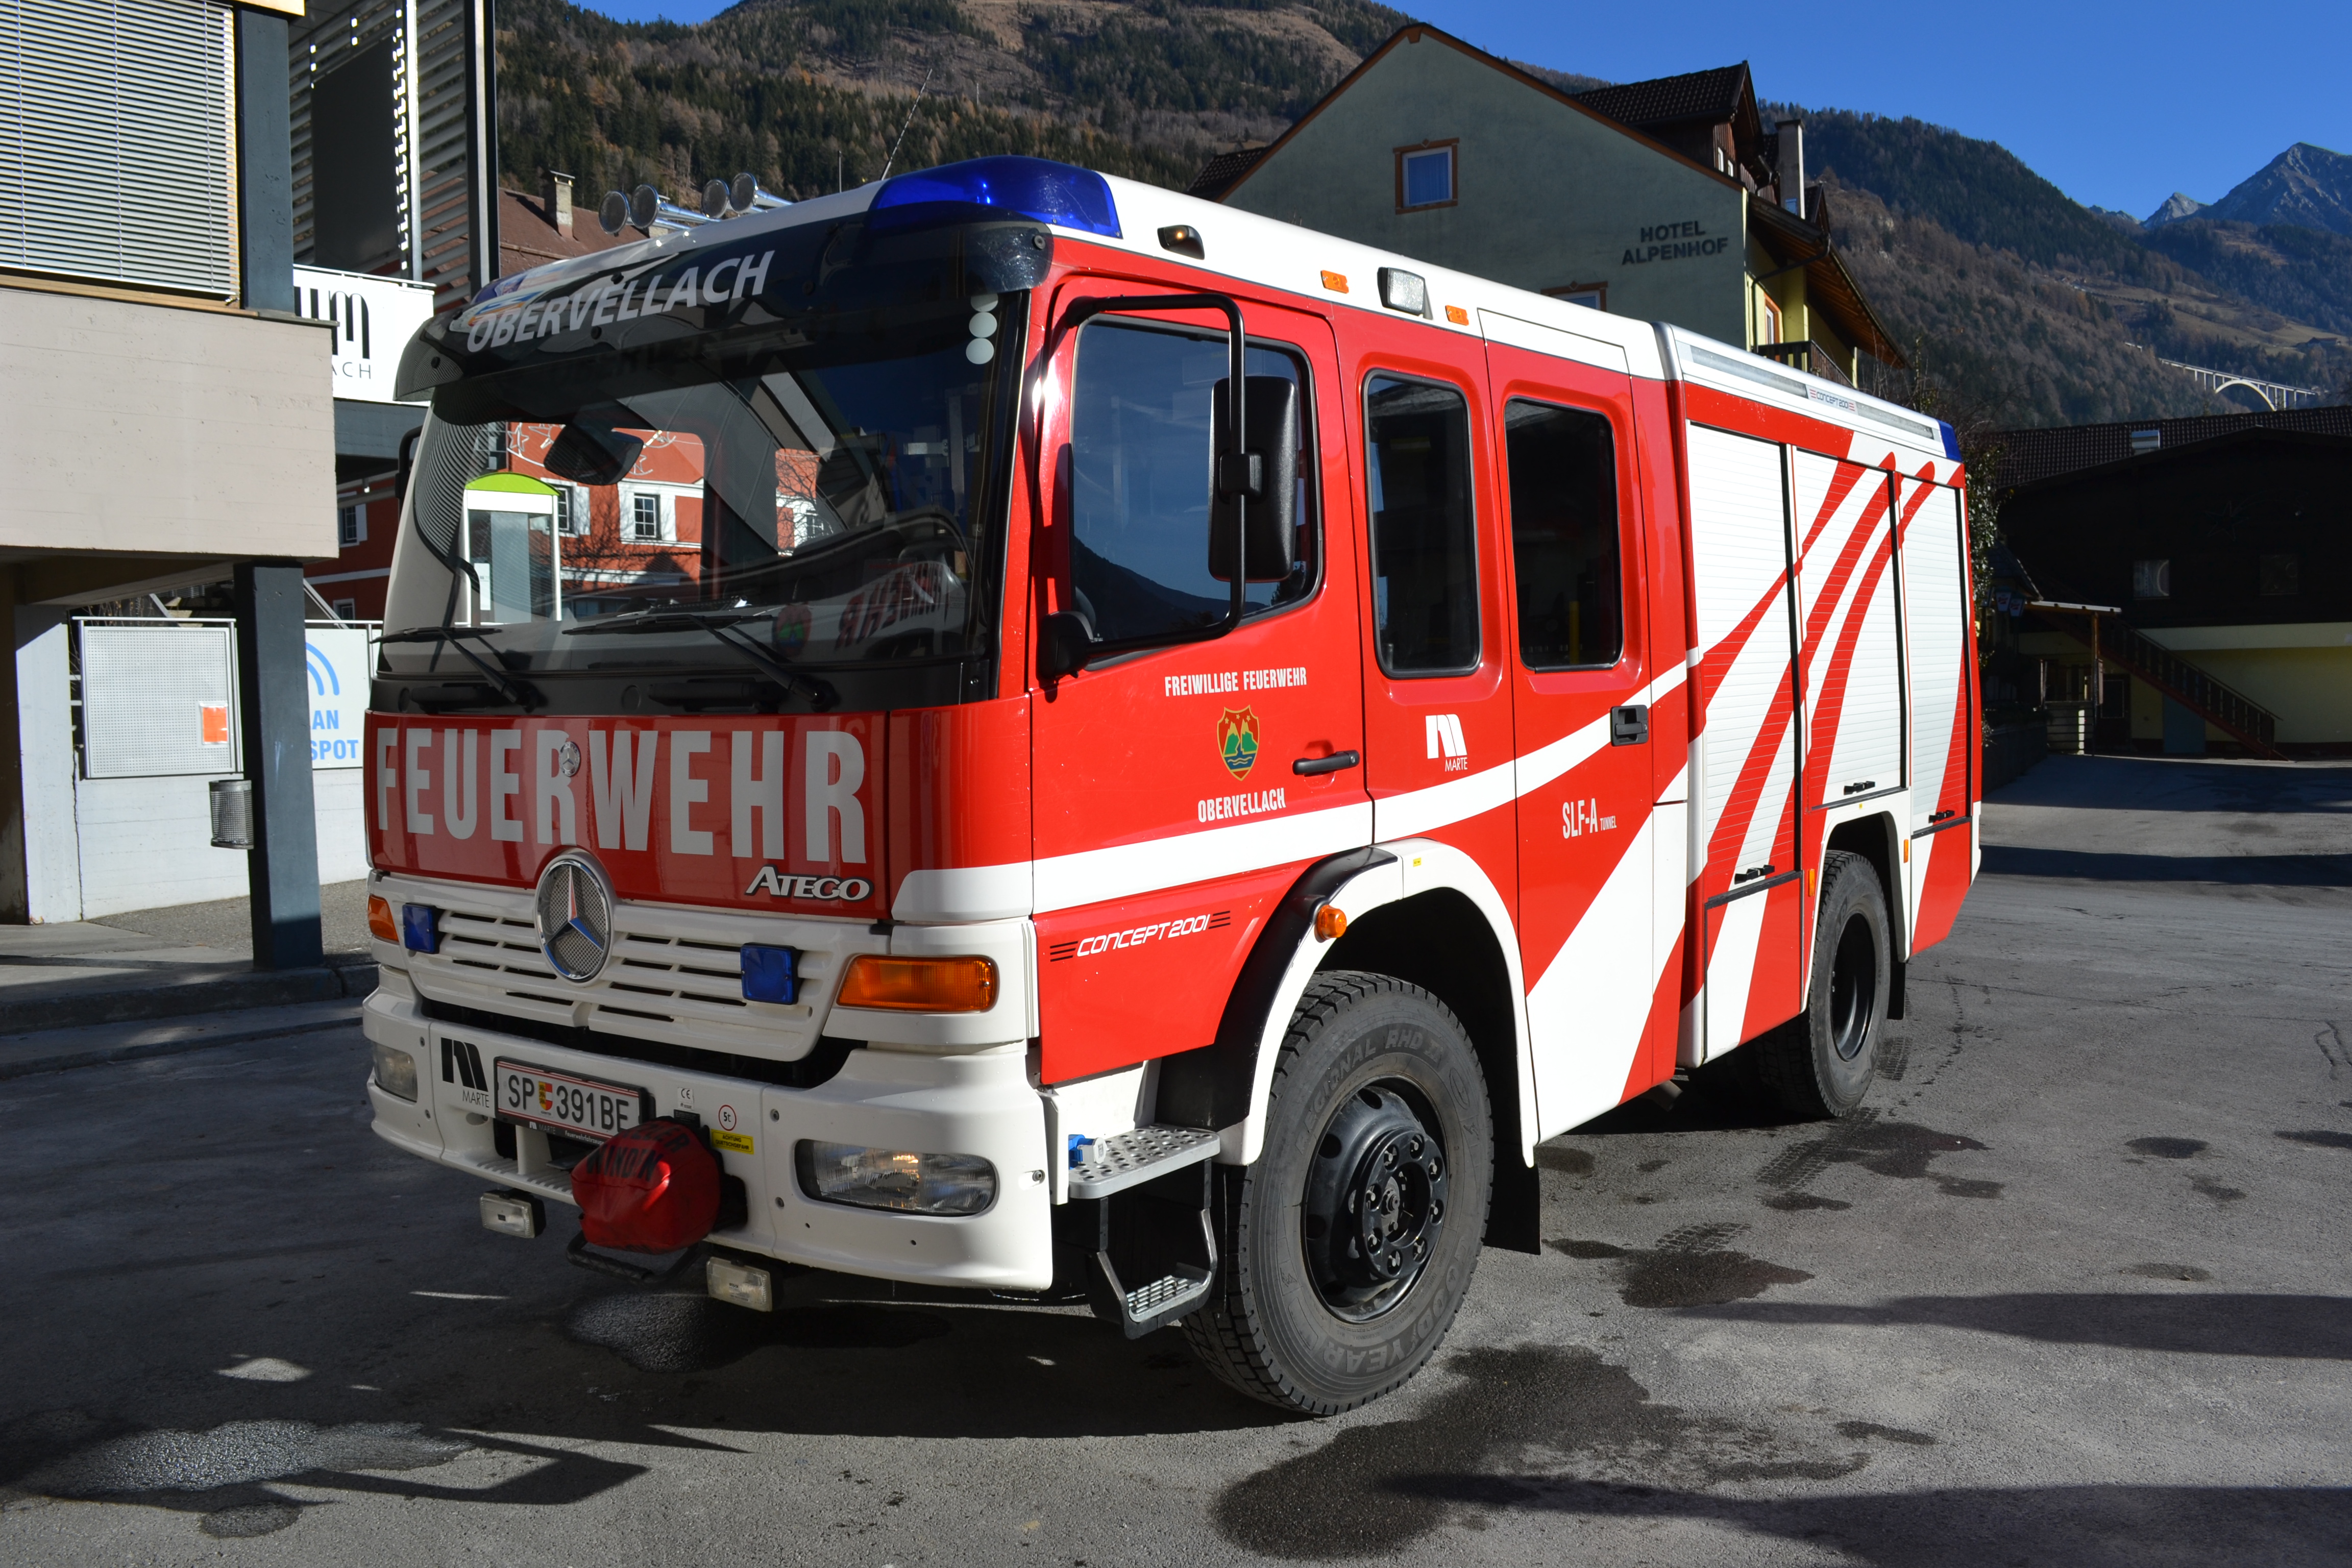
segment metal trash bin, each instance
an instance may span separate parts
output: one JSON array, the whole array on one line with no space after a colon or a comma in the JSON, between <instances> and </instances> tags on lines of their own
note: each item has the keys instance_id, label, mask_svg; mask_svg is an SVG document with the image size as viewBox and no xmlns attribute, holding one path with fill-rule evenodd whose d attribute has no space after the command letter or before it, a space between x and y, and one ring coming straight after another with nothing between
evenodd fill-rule
<instances>
[{"instance_id":1,"label":"metal trash bin","mask_svg":"<svg viewBox=\"0 0 2352 1568\"><path fill-rule=\"evenodd\" d=\"M254 847L251 781L246 777L216 779L210 782L211 845L218 847L249 850Z\"/></svg>"}]
</instances>

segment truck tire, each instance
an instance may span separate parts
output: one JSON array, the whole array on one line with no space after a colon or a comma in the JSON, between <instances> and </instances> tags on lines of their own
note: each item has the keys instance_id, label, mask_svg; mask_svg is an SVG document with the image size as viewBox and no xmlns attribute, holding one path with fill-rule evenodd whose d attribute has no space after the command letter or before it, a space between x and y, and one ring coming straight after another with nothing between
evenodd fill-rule
<instances>
[{"instance_id":1,"label":"truck tire","mask_svg":"<svg viewBox=\"0 0 2352 1568\"><path fill-rule=\"evenodd\" d=\"M1763 1086L1785 1109L1802 1116L1837 1118L1859 1108L1874 1076L1877 1047L1885 1024L1892 967L1888 910L1879 879L1868 861L1849 852L1829 851L1823 864L1811 980L1804 1013L1758 1042L1756 1067Z\"/></svg>"},{"instance_id":2,"label":"truck tire","mask_svg":"<svg viewBox=\"0 0 2352 1568\"><path fill-rule=\"evenodd\" d=\"M1247 1168L1217 1173L1223 1267L1211 1300L1182 1321L1192 1348L1221 1379L1249 1396L1302 1414L1330 1415L1351 1409L1400 1386L1427 1362L1444 1338L1467 1290L1479 1256L1493 1179L1492 1116L1481 1065L1458 1019L1428 991L1387 975L1338 970L1317 977L1297 1005L1275 1068L1261 1158Z\"/></svg>"}]
</instances>

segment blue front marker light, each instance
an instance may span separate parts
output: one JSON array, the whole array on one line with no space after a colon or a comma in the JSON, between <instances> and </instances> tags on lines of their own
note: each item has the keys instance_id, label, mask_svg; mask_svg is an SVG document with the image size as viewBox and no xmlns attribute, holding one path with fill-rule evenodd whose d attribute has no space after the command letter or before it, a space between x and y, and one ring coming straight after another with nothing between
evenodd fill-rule
<instances>
[{"instance_id":1,"label":"blue front marker light","mask_svg":"<svg viewBox=\"0 0 2352 1568\"><path fill-rule=\"evenodd\" d=\"M741 995L748 1001L790 1004L797 1000L796 951L789 947L746 944L740 949L741 973Z\"/></svg>"},{"instance_id":2,"label":"blue front marker light","mask_svg":"<svg viewBox=\"0 0 2352 1568\"><path fill-rule=\"evenodd\" d=\"M404 947L408 951L428 954L437 953L437 910L434 906L410 903L403 905L401 923Z\"/></svg>"},{"instance_id":3,"label":"blue front marker light","mask_svg":"<svg viewBox=\"0 0 2352 1568\"><path fill-rule=\"evenodd\" d=\"M876 195L869 209L868 226L877 231L923 226L929 223L1022 218L1115 238L1123 236L1109 187L1101 174L1078 167L1033 157L1003 155L965 161L892 177Z\"/></svg>"}]
</instances>

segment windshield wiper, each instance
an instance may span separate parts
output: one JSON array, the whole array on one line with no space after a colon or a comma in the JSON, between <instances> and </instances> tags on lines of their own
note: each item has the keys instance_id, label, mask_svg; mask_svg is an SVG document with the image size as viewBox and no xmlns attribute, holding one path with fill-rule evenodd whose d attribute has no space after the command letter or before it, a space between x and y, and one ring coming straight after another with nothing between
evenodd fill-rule
<instances>
[{"instance_id":1,"label":"windshield wiper","mask_svg":"<svg viewBox=\"0 0 2352 1568\"><path fill-rule=\"evenodd\" d=\"M515 706L528 708L536 700L536 692L511 679L507 672L489 664L466 645L466 638L486 638L497 636L501 628L446 626L422 627L385 634L376 639L379 644L431 642L448 645L477 669L501 700ZM454 701L443 701L444 706L457 705Z\"/></svg>"},{"instance_id":2,"label":"windshield wiper","mask_svg":"<svg viewBox=\"0 0 2352 1568\"><path fill-rule=\"evenodd\" d=\"M796 690L805 695L814 711L828 712L839 703L838 692L827 682L806 675L736 628L738 622L759 618L759 612L723 612L707 613L681 610L651 610L634 613L564 628L564 635L621 635L652 633L692 628L701 630L719 642L743 654L774 676L790 691Z\"/></svg>"}]
</instances>

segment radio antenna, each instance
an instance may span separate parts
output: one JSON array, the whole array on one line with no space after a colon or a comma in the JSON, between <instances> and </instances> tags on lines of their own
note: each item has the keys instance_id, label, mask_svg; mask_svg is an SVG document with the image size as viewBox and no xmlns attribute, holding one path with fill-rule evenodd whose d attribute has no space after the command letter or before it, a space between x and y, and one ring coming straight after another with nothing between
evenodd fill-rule
<instances>
[{"instance_id":1,"label":"radio antenna","mask_svg":"<svg viewBox=\"0 0 2352 1568\"><path fill-rule=\"evenodd\" d=\"M926 89L936 69L936 65L929 68L909 108L909 111L887 158L880 178L887 178L898 153Z\"/></svg>"}]
</instances>

